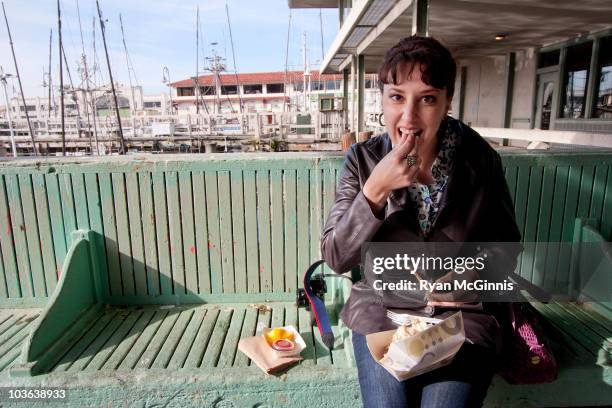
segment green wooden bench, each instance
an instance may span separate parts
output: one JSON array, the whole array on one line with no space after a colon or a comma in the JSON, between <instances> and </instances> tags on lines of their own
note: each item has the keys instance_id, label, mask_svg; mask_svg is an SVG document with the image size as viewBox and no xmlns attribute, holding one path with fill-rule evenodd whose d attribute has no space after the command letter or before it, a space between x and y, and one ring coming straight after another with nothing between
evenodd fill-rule
<instances>
[{"instance_id":1,"label":"green wooden bench","mask_svg":"<svg viewBox=\"0 0 612 408\"><path fill-rule=\"evenodd\" d=\"M308 406L355 406L360 400L349 331L336 318L350 287L344 279L328 279L327 303L337 341L332 353L325 348L307 312L294 306L300 276L312 260L319 259L319 236L325 216L333 202L336 180L343 161L338 155L321 153L259 155L155 156L33 161L0 163L0 214L10 215L10 221L0 228L0 385L67 386L74 405L165 404L169 406ZM550 154L520 152L503 154L506 174L525 241L573 241L578 218L591 218L602 240L609 240L612 228L612 153ZM601 405L610 402L609 349L611 321L605 304L556 302L537 306L559 332L562 370L557 382L539 386L511 386L496 377L487 398L487 406ZM266 377L237 350L238 339L255 334L258 321L268 325L295 324L308 343L304 361L277 376ZM570 266L552 277L539 270L534 259L522 257L519 272L523 277L557 294L567 290L572 274Z\"/></svg>"}]
</instances>

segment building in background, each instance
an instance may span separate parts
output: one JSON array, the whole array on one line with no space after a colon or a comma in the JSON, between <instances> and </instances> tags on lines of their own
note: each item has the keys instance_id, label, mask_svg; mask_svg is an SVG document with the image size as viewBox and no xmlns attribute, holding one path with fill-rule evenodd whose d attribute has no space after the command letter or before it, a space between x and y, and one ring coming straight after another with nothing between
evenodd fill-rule
<instances>
[{"instance_id":1,"label":"building in background","mask_svg":"<svg viewBox=\"0 0 612 408\"><path fill-rule=\"evenodd\" d=\"M362 94L366 75L376 72L386 50L403 37L416 33L433 36L449 47L459 61L455 96L452 105L452 115L475 127L566 130L612 134L612 3L592 0L578 2L545 0L536 2L524 0L503 1L489 0L478 1L376 0L288 0L290 8L338 8L340 30L328 50L319 70L325 74L342 73L344 78L353 78L349 91L357 105L348 120L353 130L365 130L367 126Z\"/></svg>"}]
</instances>

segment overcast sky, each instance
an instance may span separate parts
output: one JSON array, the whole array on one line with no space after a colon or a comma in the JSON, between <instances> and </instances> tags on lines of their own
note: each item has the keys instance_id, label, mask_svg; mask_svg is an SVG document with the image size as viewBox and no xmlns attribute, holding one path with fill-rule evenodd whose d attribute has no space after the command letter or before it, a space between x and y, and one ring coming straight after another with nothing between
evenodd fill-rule
<instances>
[{"instance_id":1,"label":"overcast sky","mask_svg":"<svg viewBox=\"0 0 612 408\"><path fill-rule=\"evenodd\" d=\"M232 54L224 0L100 0L100 5L106 24L107 41L114 79L124 84L129 84L126 58L121 38L119 14L122 16L128 52L134 68L137 83L143 87L145 94L168 92L162 81L162 66L168 66L171 81L175 81L193 76L196 68L196 5L200 7L200 67L204 67L203 54L211 55L211 42L218 42L217 53L227 58L227 67L233 70ZM238 72L284 71L289 15L287 0L227 0ZM43 70L48 71L49 49L49 31L53 29L52 74L54 83L59 84L58 63L57 0L4 0L26 97L46 95L47 91L43 86ZM289 69L303 69L302 36L306 31L309 58L315 70L322 57L319 9L292 10L289 49ZM76 65L82 53L81 33L77 11L77 0L61 0L63 42L71 74L76 86L81 81ZM78 0L85 50L90 66L93 55L93 19L95 15L97 58L103 79L108 79L108 73L104 57L95 0ZM322 13L324 47L329 47L338 30L338 10L324 9ZM6 72L15 74L6 27L2 18L0 32L0 64ZM9 80L9 97L18 87L16 80Z\"/></svg>"}]
</instances>

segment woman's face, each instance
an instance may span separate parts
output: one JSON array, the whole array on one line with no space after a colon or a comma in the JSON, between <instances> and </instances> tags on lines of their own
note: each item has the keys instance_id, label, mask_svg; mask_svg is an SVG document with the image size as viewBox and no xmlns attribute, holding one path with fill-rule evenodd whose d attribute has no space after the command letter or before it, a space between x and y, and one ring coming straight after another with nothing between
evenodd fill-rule
<instances>
[{"instance_id":1,"label":"woman's face","mask_svg":"<svg viewBox=\"0 0 612 408\"><path fill-rule=\"evenodd\" d=\"M405 74L398 73L398 78L403 78L402 82L396 85L390 83L384 85L382 99L382 107L387 130L394 146L398 141L401 135L413 133L418 136L417 141L419 147L426 146L433 146L440 123L450 109L451 99L448 98L446 89L438 89L424 83L421 79L420 66L415 66L409 77ZM402 72L410 72L411 65L404 65Z\"/></svg>"}]
</instances>

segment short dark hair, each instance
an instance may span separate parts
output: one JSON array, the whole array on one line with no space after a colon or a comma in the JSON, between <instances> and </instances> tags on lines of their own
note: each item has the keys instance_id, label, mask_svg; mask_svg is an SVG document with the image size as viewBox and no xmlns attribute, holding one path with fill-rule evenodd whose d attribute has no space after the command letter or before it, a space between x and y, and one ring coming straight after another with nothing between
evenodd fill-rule
<instances>
[{"instance_id":1,"label":"short dark hair","mask_svg":"<svg viewBox=\"0 0 612 408\"><path fill-rule=\"evenodd\" d=\"M416 65L420 65L421 80L426 84L439 89L446 89L448 98L453 97L456 72L456 63L449 50L437 40L431 37L425 37L413 35L402 39L387 51L381 65L378 70L379 87L382 93L384 85L389 83L398 84L405 78L399 77L404 74L400 69L407 64L411 64L410 72L405 75L410 75Z\"/></svg>"}]
</instances>

